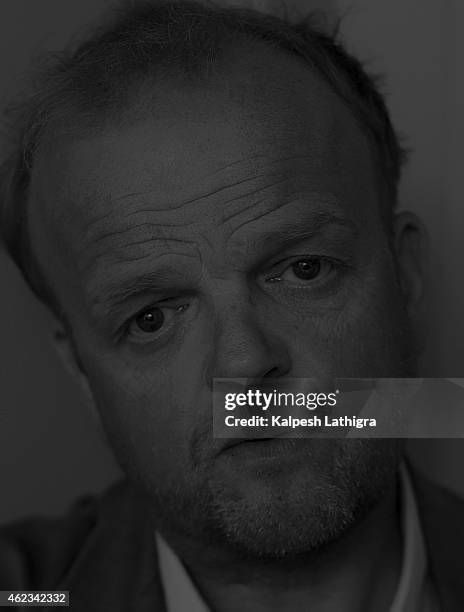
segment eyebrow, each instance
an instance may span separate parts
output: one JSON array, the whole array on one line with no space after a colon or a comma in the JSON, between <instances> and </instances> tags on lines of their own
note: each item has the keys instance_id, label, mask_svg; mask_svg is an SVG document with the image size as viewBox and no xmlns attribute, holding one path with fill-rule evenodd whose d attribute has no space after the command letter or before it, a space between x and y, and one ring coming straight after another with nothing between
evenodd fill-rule
<instances>
[{"instance_id":1,"label":"eyebrow","mask_svg":"<svg viewBox=\"0 0 464 612\"><path fill-rule=\"evenodd\" d=\"M186 275L180 274L172 265L151 270L128 278L102 284L98 293L92 300L92 310L100 313L109 314L116 311L132 298L141 297L171 290L177 281L179 291L182 285L186 285ZM281 224L276 230L271 230L261 237L257 236L254 243L258 249L272 246L272 250L279 250L297 240L309 239L322 232L326 228L335 227L347 229L355 237L358 233L358 229L355 223L348 218L327 210L314 211L296 224L294 220L290 222Z\"/></svg>"},{"instance_id":2,"label":"eyebrow","mask_svg":"<svg viewBox=\"0 0 464 612\"><path fill-rule=\"evenodd\" d=\"M277 229L268 232L262 237L256 236L256 245L264 247L271 245L276 248L280 248L299 239L309 239L321 233L326 229L336 228L340 230L343 230L354 238L359 235L359 230L356 224L350 218L325 210L318 210L307 216L303 216L297 225L294 220L280 224Z\"/></svg>"},{"instance_id":3,"label":"eyebrow","mask_svg":"<svg viewBox=\"0 0 464 612\"><path fill-rule=\"evenodd\" d=\"M172 266L167 266L147 271L146 273L135 275L126 279L122 279L102 285L97 295L92 298L91 304L92 310L100 313L108 314L119 309L121 306L132 298L141 297L144 295L159 293L173 287L173 282L177 282L179 287L187 282L185 276L179 274Z\"/></svg>"}]
</instances>

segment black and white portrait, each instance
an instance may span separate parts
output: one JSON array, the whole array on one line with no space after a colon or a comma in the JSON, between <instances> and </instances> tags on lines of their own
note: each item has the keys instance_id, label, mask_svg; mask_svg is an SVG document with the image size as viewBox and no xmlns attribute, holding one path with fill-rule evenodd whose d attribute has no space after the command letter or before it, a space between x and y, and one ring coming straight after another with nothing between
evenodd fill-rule
<instances>
[{"instance_id":1,"label":"black and white portrait","mask_svg":"<svg viewBox=\"0 0 464 612\"><path fill-rule=\"evenodd\" d=\"M2 312L0 435L0 577L1 605L50 607L63 604L78 612L456 612L464 610L462 563L464 500L464 349L462 260L464 219L459 178L462 88L459 29L464 12L457 2L311 1L150 0L81 2L23 0L0 7L1 48L0 201ZM287 399L301 394L300 419L272 418L289 407L276 402L282 388ZM220 397L220 383L236 390Z\"/></svg>"}]
</instances>

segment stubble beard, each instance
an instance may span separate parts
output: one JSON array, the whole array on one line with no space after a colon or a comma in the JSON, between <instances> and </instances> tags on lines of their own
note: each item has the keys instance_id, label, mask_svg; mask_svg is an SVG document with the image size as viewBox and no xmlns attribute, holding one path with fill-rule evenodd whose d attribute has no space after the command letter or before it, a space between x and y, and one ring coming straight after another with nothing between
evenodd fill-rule
<instances>
[{"instance_id":1,"label":"stubble beard","mask_svg":"<svg viewBox=\"0 0 464 612\"><path fill-rule=\"evenodd\" d=\"M168 531L197 544L227 548L241 558L269 560L295 559L305 555L313 555L331 543L341 538L377 505L393 484L402 454L403 443L398 440L324 439L294 440L307 445L306 466L301 466L296 473L272 475L266 473L251 475L239 485L230 482L221 470L172 488L156 491L153 498L159 524Z\"/></svg>"}]
</instances>

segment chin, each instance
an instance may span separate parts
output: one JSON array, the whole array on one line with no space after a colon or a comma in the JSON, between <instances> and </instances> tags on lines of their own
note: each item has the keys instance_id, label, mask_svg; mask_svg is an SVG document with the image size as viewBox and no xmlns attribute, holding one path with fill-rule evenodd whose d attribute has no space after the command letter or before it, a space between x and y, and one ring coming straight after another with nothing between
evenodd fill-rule
<instances>
[{"instance_id":1,"label":"chin","mask_svg":"<svg viewBox=\"0 0 464 612\"><path fill-rule=\"evenodd\" d=\"M242 556L269 559L289 559L317 551L342 537L372 509L389 489L395 476L400 454L395 440L312 440L310 456L306 462L293 467L292 471L259 471L234 475L231 482L224 473L222 478L210 483L210 499L214 500L212 512L209 516L215 532Z\"/></svg>"}]
</instances>

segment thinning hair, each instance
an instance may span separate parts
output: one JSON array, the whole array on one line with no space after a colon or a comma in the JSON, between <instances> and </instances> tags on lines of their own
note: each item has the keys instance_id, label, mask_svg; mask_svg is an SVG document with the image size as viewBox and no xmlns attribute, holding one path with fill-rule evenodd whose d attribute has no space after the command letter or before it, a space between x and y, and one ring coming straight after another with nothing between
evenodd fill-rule
<instances>
[{"instance_id":1,"label":"thinning hair","mask_svg":"<svg viewBox=\"0 0 464 612\"><path fill-rule=\"evenodd\" d=\"M7 248L36 295L57 313L63 316L53 292L41 272L32 252L27 227L27 205L31 174L40 144L46 136L53 138L61 130L76 126L80 130L100 127L128 109L141 94L140 86L153 84L166 75L178 75L197 84L209 75L228 46L249 42L260 43L302 61L320 76L344 102L369 140L386 195L390 216L396 204L398 184L405 155L391 122L385 102L374 78L367 74L361 63L346 51L338 39L337 27L332 33L320 27L320 21L314 13L295 23L250 9L218 6L213 3L188 0L154 0L135 2L117 11L85 40L57 57L32 81L30 94L10 109L8 121L12 136L11 143L0 172L0 228Z\"/></svg>"}]
</instances>

